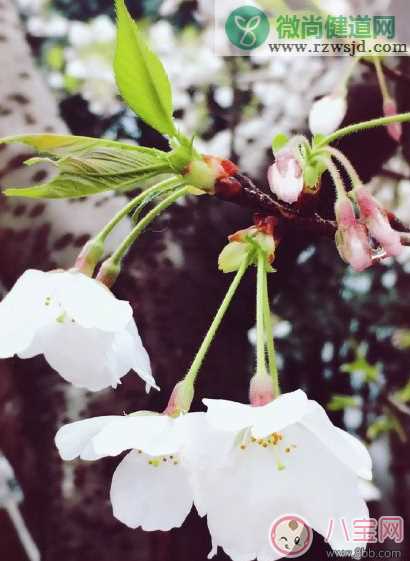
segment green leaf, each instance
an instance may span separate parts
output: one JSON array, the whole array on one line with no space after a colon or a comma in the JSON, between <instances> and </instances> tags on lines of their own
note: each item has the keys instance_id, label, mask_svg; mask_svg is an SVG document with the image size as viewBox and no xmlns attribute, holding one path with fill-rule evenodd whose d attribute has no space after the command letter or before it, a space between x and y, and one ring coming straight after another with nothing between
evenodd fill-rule
<instances>
[{"instance_id":1,"label":"green leaf","mask_svg":"<svg viewBox=\"0 0 410 561\"><path fill-rule=\"evenodd\" d=\"M362 375L365 382L370 383L378 382L380 378L381 373L381 369L379 364L375 364L373 365L368 362L364 354L361 349L358 349L356 353L356 358L353 362L345 364L341 366L341 371L350 374L355 374L357 373Z\"/></svg>"},{"instance_id":2,"label":"green leaf","mask_svg":"<svg viewBox=\"0 0 410 561\"><path fill-rule=\"evenodd\" d=\"M331 411L341 411L347 408L356 408L360 406L360 402L358 398L359 397L348 395L335 394L332 397L330 402L328 403L327 408Z\"/></svg>"},{"instance_id":3,"label":"green leaf","mask_svg":"<svg viewBox=\"0 0 410 561\"><path fill-rule=\"evenodd\" d=\"M276 153L286 146L286 145L289 141L289 139L287 135L283 133L278 133L274 138L272 142L272 147L273 153Z\"/></svg>"},{"instance_id":4,"label":"green leaf","mask_svg":"<svg viewBox=\"0 0 410 561\"><path fill-rule=\"evenodd\" d=\"M367 433L367 438L370 440L375 440L384 434L390 432L395 432L403 443L407 441L407 436L405 431L399 419L394 415L390 413L377 418L368 428Z\"/></svg>"},{"instance_id":5,"label":"green leaf","mask_svg":"<svg viewBox=\"0 0 410 561\"><path fill-rule=\"evenodd\" d=\"M178 135L172 117L173 110L172 95L170 82L163 66L156 54L152 51L142 36L136 24L131 17L123 0L115 0L117 15L117 40L114 67L117 85L123 98L130 108L148 124L161 133L170 137Z\"/></svg>"},{"instance_id":6,"label":"green leaf","mask_svg":"<svg viewBox=\"0 0 410 561\"><path fill-rule=\"evenodd\" d=\"M395 396L398 401L402 403L409 403L410 401L410 380L402 389L398 390L395 394Z\"/></svg>"},{"instance_id":7,"label":"green leaf","mask_svg":"<svg viewBox=\"0 0 410 561\"><path fill-rule=\"evenodd\" d=\"M78 137L66 135L32 135L11 137L0 140L0 144L16 142L27 144L40 152L44 157L31 158L25 163L31 165L41 162L50 162L58 168L58 174L51 180L43 184L25 188L10 188L5 191L5 195L35 198L76 198L111 190L123 190L134 187L140 181L165 173L173 173L168 160L168 155L158 150L135 146L113 141L84 137Z\"/></svg>"}]
</instances>

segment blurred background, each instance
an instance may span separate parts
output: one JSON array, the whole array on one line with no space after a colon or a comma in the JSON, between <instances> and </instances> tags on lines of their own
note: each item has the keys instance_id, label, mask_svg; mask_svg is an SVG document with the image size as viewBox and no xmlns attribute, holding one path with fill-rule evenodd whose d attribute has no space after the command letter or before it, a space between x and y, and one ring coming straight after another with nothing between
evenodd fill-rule
<instances>
[{"instance_id":1,"label":"blurred background","mask_svg":"<svg viewBox=\"0 0 410 561\"><path fill-rule=\"evenodd\" d=\"M164 534L129 530L113 518L108 497L111 477L118 460L62 463L53 445L54 432L64 423L91 416L164 408L173 384L184 374L231 279L217 271L217 257L229 234L252 223L252 212L203 196L176 206L145 233L128 258L128 266L115 288L118 297L130 300L162 391L148 396L130 373L118 390L89 394L65 384L41 359L0 361L0 448L12 465L25 498L20 507L44 561L182 561L206 559L210 544L205 522L192 513L183 529ZM399 261L386 261L361 274L353 273L340 259L331 240L291 230L279 248L276 265L278 271L270 280L283 390L302 388L327 408L334 422L362 437L369 445L375 464L374 486L362 486L373 516L403 515L408 538L401 545L388 541L371 549L400 550L404 560L410 557L410 415L410 319L410 251L406 251ZM311 101L333 90L348 61L343 58L220 58L213 53L211 0L128 0L128 6L163 61L172 81L177 120L184 133L196 135L199 150L235 161L264 189L267 167L272 163L271 140L279 132L305 131ZM166 149L165 140L139 120L119 99L112 72L115 32L112 0L0 0L0 137L29 132L56 132L110 138ZM0 296L5 294L25 268L69 267L84 242L125 202L125 195L102 195L92 199L68 201L0 200ZM254 322L255 272L250 270L204 364L194 409L200 409L202 396L245 400L254 362ZM382 129L357 135L339 144L384 204L410 225L410 130L407 125L399 148ZM345 123L381 116L382 100L372 64L360 64L349 86L349 109ZM50 170L22 167L28 152L20 147L0 146L0 185L21 185L44 181ZM401 111L410 111L410 65L407 57L387 59L389 85ZM0 510L0 560L24 561L26 557L6 509ZM322 2L326 10L341 14L353 9L360 13L360 2L337 0ZM307 560L327 559L322 538L317 537ZM374 9L388 14L390 0L374 0ZM324 198L320 206L323 215L332 216L332 200ZM125 223L112 241L113 248L129 227ZM395 6L406 14L407 0L395 0Z\"/></svg>"}]
</instances>

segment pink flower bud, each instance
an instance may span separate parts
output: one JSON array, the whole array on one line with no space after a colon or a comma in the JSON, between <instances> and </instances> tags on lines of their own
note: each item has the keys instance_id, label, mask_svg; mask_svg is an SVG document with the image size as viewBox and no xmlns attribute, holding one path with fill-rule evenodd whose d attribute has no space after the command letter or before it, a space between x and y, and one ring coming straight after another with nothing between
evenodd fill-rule
<instances>
[{"instance_id":1,"label":"pink flower bud","mask_svg":"<svg viewBox=\"0 0 410 561\"><path fill-rule=\"evenodd\" d=\"M302 169L298 161L294 156L291 151L285 149L277 154L275 163L268 169L268 180L271 191L281 200L287 203L292 204L296 202L303 191L304 183Z\"/></svg>"},{"instance_id":2,"label":"pink flower bud","mask_svg":"<svg viewBox=\"0 0 410 561\"><path fill-rule=\"evenodd\" d=\"M383 248L388 256L397 257L401 252L403 248L399 232L395 231L391 226L385 211L367 189L362 186L355 189L356 198L359 206L362 220L366 225L371 235Z\"/></svg>"},{"instance_id":3,"label":"pink flower bud","mask_svg":"<svg viewBox=\"0 0 410 561\"><path fill-rule=\"evenodd\" d=\"M252 406L256 407L265 405L269 403L274 399L273 386L272 379L266 374L258 375L257 373L251 380L250 384L249 393L249 400Z\"/></svg>"},{"instance_id":4,"label":"pink flower bud","mask_svg":"<svg viewBox=\"0 0 410 561\"><path fill-rule=\"evenodd\" d=\"M389 134L396 142L400 142L402 135L402 123L393 123L389 125L388 124L387 129ZM397 115L397 106L395 102L391 97L384 102L383 108L385 117L389 117Z\"/></svg>"},{"instance_id":5,"label":"pink flower bud","mask_svg":"<svg viewBox=\"0 0 410 561\"><path fill-rule=\"evenodd\" d=\"M336 204L336 216L338 227L336 235L336 246L341 257L345 262L350 264L353 269L360 272L366 269L372 265L371 250L368 233L366 227L358 222L356 218L353 205L347 197L339 198Z\"/></svg>"}]
</instances>

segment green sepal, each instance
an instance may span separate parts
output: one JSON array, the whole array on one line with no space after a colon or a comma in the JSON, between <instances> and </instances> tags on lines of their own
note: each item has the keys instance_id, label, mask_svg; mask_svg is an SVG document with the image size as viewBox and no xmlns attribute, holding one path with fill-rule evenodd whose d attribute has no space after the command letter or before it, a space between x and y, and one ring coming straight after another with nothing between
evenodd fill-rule
<instances>
[{"instance_id":1,"label":"green sepal","mask_svg":"<svg viewBox=\"0 0 410 561\"><path fill-rule=\"evenodd\" d=\"M273 138L272 145L272 150L274 154L278 152L287 145L289 141L289 137L285 134L283 133L279 133Z\"/></svg>"}]
</instances>

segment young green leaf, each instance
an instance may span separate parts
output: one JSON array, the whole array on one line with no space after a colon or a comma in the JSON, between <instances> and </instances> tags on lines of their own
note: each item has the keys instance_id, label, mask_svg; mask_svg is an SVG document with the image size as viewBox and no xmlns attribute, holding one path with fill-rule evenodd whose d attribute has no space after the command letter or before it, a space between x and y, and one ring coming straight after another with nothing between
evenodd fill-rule
<instances>
[{"instance_id":1,"label":"young green leaf","mask_svg":"<svg viewBox=\"0 0 410 561\"><path fill-rule=\"evenodd\" d=\"M143 38L136 24L131 17L128 11L124 0L115 0L117 15L117 39L114 68L117 85L122 96L127 104L148 124L161 133L172 137L178 135L172 117L173 110L172 95L170 82L161 61L153 52Z\"/></svg>"},{"instance_id":2,"label":"young green leaf","mask_svg":"<svg viewBox=\"0 0 410 561\"><path fill-rule=\"evenodd\" d=\"M50 162L58 168L58 174L51 180L43 184L25 188L10 188L4 191L7 196L14 196L36 198L75 198L90 195L109 190L123 190L134 187L140 181L165 173L173 173L165 153L156 150L117 142L85 137L77 137L65 135L34 135L11 137L1 140L0 143L20 142L36 148L42 154L50 157L32 158L26 162L29 166L39 162Z\"/></svg>"},{"instance_id":3,"label":"young green leaf","mask_svg":"<svg viewBox=\"0 0 410 561\"><path fill-rule=\"evenodd\" d=\"M278 133L274 138L272 142L272 150L274 154L276 153L286 146L286 145L289 141L289 139L287 135L283 133Z\"/></svg>"}]
</instances>

